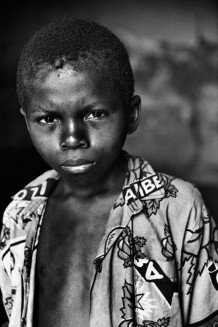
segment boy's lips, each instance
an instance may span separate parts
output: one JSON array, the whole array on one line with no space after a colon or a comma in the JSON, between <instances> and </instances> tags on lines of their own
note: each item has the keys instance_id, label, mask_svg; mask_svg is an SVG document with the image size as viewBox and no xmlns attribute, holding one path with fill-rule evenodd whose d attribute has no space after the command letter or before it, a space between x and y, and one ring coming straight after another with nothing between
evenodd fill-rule
<instances>
[{"instance_id":1,"label":"boy's lips","mask_svg":"<svg viewBox=\"0 0 218 327\"><path fill-rule=\"evenodd\" d=\"M69 173L77 174L80 173L84 173L90 170L90 169L97 163L86 159L78 158L74 158L76 159L69 159L62 163L60 166L63 170Z\"/></svg>"}]
</instances>

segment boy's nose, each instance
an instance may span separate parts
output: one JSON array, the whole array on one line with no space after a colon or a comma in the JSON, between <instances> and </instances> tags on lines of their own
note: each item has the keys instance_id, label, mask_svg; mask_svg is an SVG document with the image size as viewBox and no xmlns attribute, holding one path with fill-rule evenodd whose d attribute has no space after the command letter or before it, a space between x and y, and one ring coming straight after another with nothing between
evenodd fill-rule
<instances>
[{"instance_id":1,"label":"boy's nose","mask_svg":"<svg viewBox=\"0 0 218 327\"><path fill-rule=\"evenodd\" d=\"M82 126L79 126L79 124L76 124L72 122L68 122L68 124L66 124L63 126L60 144L61 149L63 150L80 148L84 148L88 147L88 142L87 138L85 134L86 134Z\"/></svg>"}]
</instances>

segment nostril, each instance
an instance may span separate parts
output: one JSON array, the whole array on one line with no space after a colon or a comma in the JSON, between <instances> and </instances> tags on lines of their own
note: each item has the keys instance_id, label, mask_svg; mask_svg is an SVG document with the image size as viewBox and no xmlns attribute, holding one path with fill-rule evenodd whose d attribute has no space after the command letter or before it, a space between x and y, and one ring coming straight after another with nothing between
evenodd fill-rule
<instances>
[{"instance_id":1,"label":"nostril","mask_svg":"<svg viewBox=\"0 0 218 327\"><path fill-rule=\"evenodd\" d=\"M65 143L61 143L60 146L62 150L64 150L68 148L66 144Z\"/></svg>"},{"instance_id":2,"label":"nostril","mask_svg":"<svg viewBox=\"0 0 218 327\"><path fill-rule=\"evenodd\" d=\"M63 140L60 144L61 149L64 150L70 149L83 148L88 147L88 142L85 138L75 137L71 135L72 136L70 136Z\"/></svg>"}]
</instances>

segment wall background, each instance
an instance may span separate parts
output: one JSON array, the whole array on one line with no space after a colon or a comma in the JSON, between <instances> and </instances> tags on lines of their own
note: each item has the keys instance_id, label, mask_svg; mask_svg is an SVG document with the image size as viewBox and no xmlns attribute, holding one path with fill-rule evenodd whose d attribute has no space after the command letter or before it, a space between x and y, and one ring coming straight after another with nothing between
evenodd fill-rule
<instances>
[{"instance_id":1,"label":"wall background","mask_svg":"<svg viewBox=\"0 0 218 327\"><path fill-rule=\"evenodd\" d=\"M0 131L0 143L1 159L0 163L1 193L1 200L0 209L1 213L10 200L10 196L43 171L48 168L33 148L27 134L26 128L23 120L19 113L19 107L16 96L16 69L21 49L34 32L43 25L60 16L85 18L94 20L107 26L119 36L128 49L135 74L136 91L143 99L141 124L137 132L128 138L126 145L126 150L145 157L158 170L187 179L197 185L200 189L210 210L218 222L218 139L217 135L218 111L218 50L217 27L217 8L216 1L208 0L131 0L96 0L92 1L79 0L64 1L55 1L20 3L13 2L1 9L2 17L1 21L0 90L1 108ZM0 325L3 321L3 317L0 311Z\"/></svg>"}]
</instances>

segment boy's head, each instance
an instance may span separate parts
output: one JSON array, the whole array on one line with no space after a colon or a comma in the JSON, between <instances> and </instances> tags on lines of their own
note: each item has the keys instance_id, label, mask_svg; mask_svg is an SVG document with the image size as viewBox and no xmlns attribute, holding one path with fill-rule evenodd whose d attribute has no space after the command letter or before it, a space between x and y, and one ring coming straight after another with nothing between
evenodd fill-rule
<instances>
[{"instance_id":1,"label":"boy's head","mask_svg":"<svg viewBox=\"0 0 218 327\"><path fill-rule=\"evenodd\" d=\"M31 39L24 48L18 65L17 82L17 88L18 98L21 106L25 111L25 106L31 94L31 89L33 82L37 79L42 79L50 72L59 70L67 65L77 71L82 71L90 69L95 71L95 74L104 72L105 77L120 94L123 100L124 106L128 106L134 91L134 83L133 74L128 55L124 46L116 36L105 27L96 23L79 19L71 20L64 19L50 24L37 32Z\"/></svg>"},{"instance_id":2,"label":"boy's head","mask_svg":"<svg viewBox=\"0 0 218 327\"><path fill-rule=\"evenodd\" d=\"M34 35L24 49L19 63L17 85L19 99L22 113L25 117L28 129L34 145L40 154L48 164L62 175L69 174L77 175L81 173L92 173L95 179L107 175L119 158L127 134L135 131L138 125L140 113L140 97L133 95L134 87L133 75L128 55L123 45L118 38L104 27L92 22L80 20L63 20L49 25Z\"/></svg>"}]
</instances>

